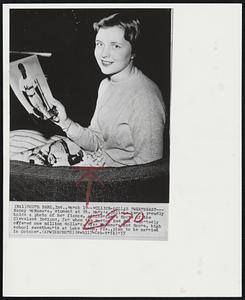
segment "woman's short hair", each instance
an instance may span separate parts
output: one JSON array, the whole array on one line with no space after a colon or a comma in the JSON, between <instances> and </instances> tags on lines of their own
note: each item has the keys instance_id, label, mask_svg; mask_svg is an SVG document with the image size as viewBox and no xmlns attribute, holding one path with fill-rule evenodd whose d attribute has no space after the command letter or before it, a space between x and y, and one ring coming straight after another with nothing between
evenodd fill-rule
<instances>
[{"instance_id":1,"label":"woman's short hair","mask_svg":"<svg viewBox=\"0 0 245 300\"><path fill-rule=\"evenodd\" d=\"M135 50L135 46L140 34L140 22L137 18L133 18L130 16L126 14L118 13L114 14L104 18L99 21L94 23L93 27L96 32L98 32L100 28L106 28L110 27L117 26L123 29L124 29L124 38L131 43L132 49L134 52Z\"/></svg>"}]
</instances>

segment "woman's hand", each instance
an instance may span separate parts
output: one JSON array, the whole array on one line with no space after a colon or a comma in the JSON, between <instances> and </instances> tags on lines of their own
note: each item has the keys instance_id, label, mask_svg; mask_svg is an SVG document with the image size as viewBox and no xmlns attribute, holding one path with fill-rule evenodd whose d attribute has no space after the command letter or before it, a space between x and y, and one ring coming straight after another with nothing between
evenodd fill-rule
<instances>
[{"instance_id":1,"label":"woman's hand","mask_svg":"<svg viewBox=\"0 0 245 300\"><path fill-rule=\"evenodd\" d=\"M53 119L52 119L55 123L57 122L58 124L61 123L65 122L67 119L66 109L65 108L62 103L58 101L59 100L53 98L50 102L54 105L57 112L57 116L53 117Z\"/></svg>"},{"instance_id":2,"label":"woman's hand","mask_svg":"<svg viewBox=\"0 0 245 300\"><path fill-rule=\"evenodd\" d=\"M51 119L53 122L59 126L64 130L66 130L69 126L71 122L67 115L66 110L63 104L56 99L52 98L51 103L52 104L54 105L54 109L56 110L57 115L54 115Z\"/></svg>"}]
</instances>

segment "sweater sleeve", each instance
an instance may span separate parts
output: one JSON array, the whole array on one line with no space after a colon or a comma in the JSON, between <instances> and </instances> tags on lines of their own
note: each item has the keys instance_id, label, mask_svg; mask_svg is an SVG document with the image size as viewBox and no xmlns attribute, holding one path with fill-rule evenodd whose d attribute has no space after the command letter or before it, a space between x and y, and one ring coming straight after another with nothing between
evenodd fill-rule
<instances>
[{"instance_id":1,"label":"sweater sleeve","mask_svg":"<svg viewBox=\"0 0 245 300\"><path fill-rule=\"evenodd\" d=\"M102 148L104 142L102 133L99 128L97 122L98 109L100 105L99 101L100 97L100 96L104 91L106 83L104 79L100 85L98 93L98 98L95 111L90 123L90 126L87 128L83 127L77 123L72 121L66 133L68 137L85 150L90 151L96 151L101 148Z\"/></svg>"},{"instance_id":2,"label":"sweater sleeve","mask_svg":"<svg viewBox=\"0 0 245 300\"><path fill-rule=\"evenodd\" d=\"M134 100L133 105L133 109L131 114L129 123L131 130L134 143L134 160L136 164L142 164L150 162L156 160L161 159L163 154L163 134L165 122L166 121L165 108L161 95L154 93L148 92L150 93L144 92L146 93L140 93Z\"/></svg>"},{"instance_id":3,"label":"sweater sleeve","mask_svg":"<svg viewBox=\"0 0 245 300\"><path fill-rule=\"evenodd\" d=\"M103 142L103 138L101 133L92 129L90 126L87 128L82 127L82 126L75 122L72 122L67 132L67 136L77 144L85 150L90 151L96 151L100 148L102 147Z\"/></svg>"}]
</instances>

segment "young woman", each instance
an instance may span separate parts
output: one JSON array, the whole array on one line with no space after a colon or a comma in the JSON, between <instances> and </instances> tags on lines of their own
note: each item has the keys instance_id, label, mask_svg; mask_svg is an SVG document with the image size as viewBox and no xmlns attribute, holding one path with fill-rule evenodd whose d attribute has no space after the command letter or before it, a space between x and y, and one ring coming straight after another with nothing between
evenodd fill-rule
<instances>
[{"instance_id":1,"label":"young woman","mask_svg":"<svg viewBox=\"0 0 245 300\"><path fill-rule=\"evenodd\" d=\"M162 158L163 150L163 132L166 119L165 108L160 91L156 84L143 74L139 69L134 66L135 48L140 32L139 21L119 13L104 18L93 25L96 32L94 55L102 72L107 77L101 82L98 93L96 108L89 127L85 128L74 122L67 116L65 108L58 100L52 100L58 112L58 117L54 120L68 136L65 140L68 146L67 154L71 155L68 149L76 148L78 160L78 165L101 166L113 166L117 167L131 165L144 164ZM53 161L52 165L70 165L62 158L58 159L54 157L60 142L58 137L54 137L52 144L45 145L38 148L38 151L31 152L33 158L38 152L40 157L44 151L47 161ZM30 149L13 155L11 159L30 161ZM12 145L14 146L15 133L12 133ZM43 165L39 159L35 162Z\"/></svg>"}]
</instances>

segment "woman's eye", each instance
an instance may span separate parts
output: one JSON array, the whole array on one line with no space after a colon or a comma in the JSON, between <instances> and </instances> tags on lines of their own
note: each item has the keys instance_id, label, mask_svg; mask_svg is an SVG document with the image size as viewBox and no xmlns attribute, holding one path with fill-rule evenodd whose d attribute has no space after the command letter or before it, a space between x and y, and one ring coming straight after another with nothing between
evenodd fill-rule
<instances>
[{"instance_id":1,"label":"woman's eye","mask_svg":"<svg viewBox=\"0 0 245 300\"><path fill-rule=\"evenodd\" d=\"M115 49L117 49L121 48L120 45L115 44L116 45L113 45L114 50Z\"/></svg>"},{"instance_id":2,"label":"woman's eye","mask_svg":"<svg viewBox=\"0 0 245 300\"><path fill-rule=\"evenodd\" d=\"M102 43L100 42L96 42L96 46L98 47L102 47Z\"/></svg>"}]
</instances>

